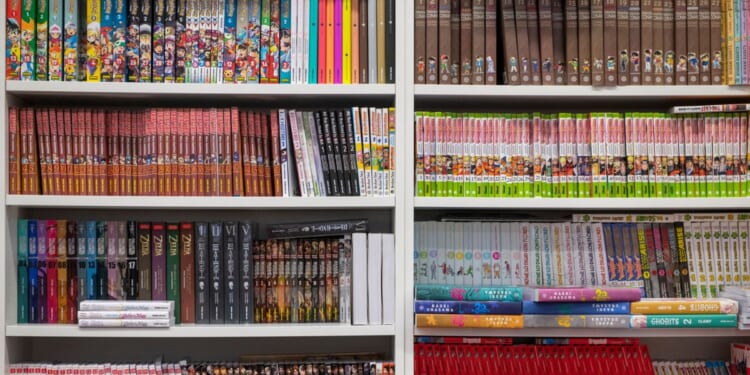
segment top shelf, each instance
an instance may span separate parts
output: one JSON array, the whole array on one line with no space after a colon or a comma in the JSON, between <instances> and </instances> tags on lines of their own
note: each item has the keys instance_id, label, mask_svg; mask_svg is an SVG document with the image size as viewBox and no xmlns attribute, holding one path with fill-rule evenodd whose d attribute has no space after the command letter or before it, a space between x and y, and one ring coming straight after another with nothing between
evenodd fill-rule
<instances>
[{"instance_id":1,"label":"top shelf","mask_svg":"<svg viewBox=\"0 0 750 375\"><path fill-rule=\"evenodd\" d=\"M16 97L27 100L37 100L41 98L51 98L69 100L88 100L95 98L134 100L194 100L202 102L229 99L246 103L248 98L261 103L295 98L290 104L296 104L297 100L312 101L336 101L354 98L391 101L395 95L395 84L331 85L315 85L247 84L243 85L233 84L188 84L143 83L81 82L18 81L5 81L6 92Z\"/></svg>"}]
</instances>

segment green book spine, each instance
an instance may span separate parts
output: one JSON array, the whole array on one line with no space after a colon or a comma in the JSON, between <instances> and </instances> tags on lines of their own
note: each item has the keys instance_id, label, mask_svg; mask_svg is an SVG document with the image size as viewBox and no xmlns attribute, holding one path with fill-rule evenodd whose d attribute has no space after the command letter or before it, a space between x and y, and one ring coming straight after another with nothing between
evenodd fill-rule
<instances>
[{"instance_id":1,"label":"green book spine","mask_svg":"<svg viewBox=\"0 0 750 375\"><path fill-rule=\"evenodd\" d=\"M21 23L21 80L34 80L36 77L37 46L36 48L36 19L37 5L36 0L22 0Z\"/></svg>"},{"instance_id":2,"label":"green book spine","mask_svg":"<svg viewBox=\"0 0 750 375\"><path fill-rule=\"evenodd\" d=\"M180 265L179 227L177 223L169 223L167 227L166 235L167 239L167 247L166 251L167 257L167 300L173 301L176 307L174 310L175 323L178 324L181 322L180 317L180 308L181 304L180 295L180 282L181 278Z\"/></svg>"},{"instance_id":3,"label":"green book spine","mask_svg":"<svg viewBox=\"0 0 750 375\"><path fill-rule=\"evenodd\" d=\"M36 80L43 81L48 80L48 29L48 23L49 15L48 2L45 0L37 0L37 18L36 23L37 31L36 35L37 39L36 46L37 46L36 57Z\"/></svg>"},{"instance_id":4,"label":"green book spine","mask_svg":"<svg viewBox=\"0 0 750 375\"><path fill-rule=\"evenodd\" d=\"M631 328L737 328L737 315L733 314L707 314L705 315L632 315L630 318Z\"/></svg>"},{"instance_id":5,"label":"green book spine","mask_svg":"<svg viewBox=\"0 0 750 375\"><path fill-rule=\"evenodd\" d=\"M522 288L509 286L507 287L459 287L448 285L416 285L415 290L416 300L461 301L522 301Z\"/></svg>"},{"instance_id":6,"label":"green book spine","mask_svg":"<svg viewBox=\"0 0 750 375\"><path fill-rule=\"evenodd\" d=\"M575 198L579 197L579 192L577 178L579 173L575 173L579 168L578 164L580 160L577 156L579 139L576 138L577 131L573 117L569 112L558 116L558 123L566 122L566 127L568 130L568 151L567 155L568 159L567 162L572 170L567 173L567 187L568 197ZM556 115L552 115L553 121Z\"/></svg>"},{"instance_id":7,"label":"green book spine","mask_svg":"<svg viewBox=\"0 0 750 375\"><path fill-rule=\"evenodd\" d=\"M533 133L533 193L534 197L543 197L546 184L543 179L543 162L546 158L543 152L542 147L543 142L542 138L543 134L543 130L549 121L549 115L536 112L533 115L533 121L532 125Z\"/></svg>"},{"instance_id":8,"label":"green book spine","mask_svg":"<svg viewBox=\"0 0 750 375\"><path fill-rule=\"evenodd\" d=\"M29 243L28 238L28 220L22 219L18 219L18 269L17 292L18 300L17 319L18 323L28 323L29 321L28 307L29 301L28 288L29 284L27 267L28 265L28 247Z\"/></svg>"},{"instance_id":9,"label":"green book spine","mask_svg":"<svg viewBox=\"0 0 750 375\"><path fill-rule=\"evenodd\" d=\"M523 197L529 198L534 196L532 182L533 184L532 145L532 123L530 118L526 118L528 120L524 122L524 126L522 130L522 152L523 162L520 167L523 180Z\"/></svg>"},{"instance_id":10,"label":"green book spine","mask_svg":"<svg viewBox=\"0 0 750 375\"><path fill-rule=\"evenodd\" d=\"M591 160L590 155L591 146L590 141L590 132L589 130L590 122L586 114L577 114L576 119L577 137L579 144L578 156L579 162L584 164L582 168L578 168L581 172L577 179L578 183L578 197L583 198L587 198L591 197L591 173L590 164Z\"/></svg>"},{"instance_id":11,"label":"green book spine","mask_svg":"<svg viewBox=\"0 0 750 375\"><path fill-rule=\"evenodd\" d=\"M318 11L318 0L311 0L308 2L309 10L309 45L308 52L309 50L308 67L308 84L316 84L318 76L318 24L319 20Z\"/></svg>"},{"instance_id":12,"label":"green book spine","mask_svg":"<svg viewBox=\"0 0 750 375\"><path fill-rule=\"evenodd\" d=\"M440 197L447 197L447 187L446 183L447 177L447 161L446 157L447 153L446 140L446 135L449 128L446 113L440 112L435 114L435 118L436 154L436 184L436 194Z\"/></svg>"}]
</instances>

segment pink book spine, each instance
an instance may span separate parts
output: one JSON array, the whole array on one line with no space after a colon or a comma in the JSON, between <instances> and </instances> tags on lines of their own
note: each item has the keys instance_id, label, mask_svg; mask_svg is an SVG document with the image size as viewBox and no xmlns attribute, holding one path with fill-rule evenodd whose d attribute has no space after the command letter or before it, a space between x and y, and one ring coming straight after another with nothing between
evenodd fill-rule
<instances>
[{"instance_id":1,"label":"pink book spine","mask_svg":"<svg viewBox=\"0 0 750 375\"><path fill-rule=\"evenodd\" d=\"M47 323L58 323L58 317L57 270L57 227L56 220L48 220L46 224L47 244L47 316L48 318Z\"/></svg>"},{"instance_id":2,"label":"pink book spine","mask_svg":"<svg viewBox=\"0 0 750 375\"><path fill-rule=\"evenodd\" d=\"M592 301L596 302L619 301L636 301L640 300L641 292L639 288L538 288L526 288L524 295L524 300L529 300L539 302L579 302Z\"/></svg>"},{"instance_id":3,"label":"pink book spine","mask_svg":"<svg viewBox=\"0 0 750 375\"><path fill-rule=\"evenodd\" d=\"M342 70L342 62L343 58L342 47L342 35L343 31L342 26L343 11L342 0L334 0L334 72L334 83L341 84L343 75Z\"/></svg>"}]
</instances>

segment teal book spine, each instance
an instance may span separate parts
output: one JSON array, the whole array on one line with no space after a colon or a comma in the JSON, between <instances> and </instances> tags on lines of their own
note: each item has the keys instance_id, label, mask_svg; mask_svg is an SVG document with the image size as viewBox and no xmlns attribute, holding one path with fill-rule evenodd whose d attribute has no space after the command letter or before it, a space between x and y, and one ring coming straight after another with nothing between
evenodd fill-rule
<instances>
[{"instance_id":1,"label":"teal book spine","mask_svg":"<svg viewBox=\"0 0 750 375\"><path fill-rule=\"evenodd\" d=\"M29 243L28 238L28 220L20 219L18 222L18 270L17 293L18 302L17 317L17 323L29 323L28 306L29 302L28 287L29 283L28 276L28 247Z\"/></svg>"},{"instance_id":2,"label":"teal book spine","mask_svg":"<svg viewBox=\"0 0 750 375\"><path fill-rule=\"evenodd\" d=\"M418 285L415 287L416 295L416 300L459 301L522 301L522 288L518 287L459 287L448 285Z\"/></svg>"},{"instance_id":3,"label":"teal book spine","mask_svg":"<svg viewBox=\"0 0 750 375\"><path fill-rule=\"evenodd\" d=\"M706 314L704 315L632 315L630 318L630 324L631 328L737 328L737 315L731 314Z\"/></svg>"},{"instance_id":4,"label":"teal book spine","mask_svg":"<svg viewBox=\"0 0 750 375\"><path fill-rule=\"evenodd\" d=\"M309 29L308 66L308 84L317 84L318 72L318 17L318 0L310 0L308 4L309 9Z\"/></svg>"}]
</instances>

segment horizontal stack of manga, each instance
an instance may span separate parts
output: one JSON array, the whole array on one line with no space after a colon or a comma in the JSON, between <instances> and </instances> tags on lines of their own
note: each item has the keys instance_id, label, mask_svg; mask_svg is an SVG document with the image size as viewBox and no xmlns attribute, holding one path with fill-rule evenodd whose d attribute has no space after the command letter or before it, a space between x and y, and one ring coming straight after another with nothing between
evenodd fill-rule
<instances>
[{"instance_id":1,"label":"horizontal stack of manga","mask_svg":"<svg viewBox=\"0 0 750 375\"><path fill-rule=\"evenodd\" d=\"M478 113L416 112L416 150L415 159L416 197L493 197L592 198L743 197L748 195L748 112L721 112L686 114L628 112L584 113Z\"/></svg>"},{"instance_id":2,"label":"horizontal stack of manga","mask_svg":"<svg viewBox=\"0 0 750 375\"><path fill-rule=\"evenodd\" d=\"M367 320L363 324L393 324L395 311L392 291L381 295L381 291L395 290L392 272L395 256L393 234L368 233L367 220L349 220L331 222L271 224L267 226L270 239L260 239L255 225L248 221L174 222L19 219L18 224L18 272L17 309L18 323L81 323L81 319L96 319L89 326L112 325L102 319L132 320L130 302L147 310L150 305L170 306L170 317L159 316L161 327L176 324L218 324L334 322L361 324L352 318L353 311L371 306L380 313L381 321ZM91 311L125 309L126 316L113 316L119 312L95 314ZM364 247L352 238L365 235ZM363 296L365 304L355 307L352 303ZM352 272L355 266L365 269L356 275ZM370 284L366 278L369 273L374 280ZM137 322L128 322L124 326L135 326ZM380 277L381 267L387 275Z\"/></svg>"},{"instance_id":3,"label":"horizontal stack of manga","mask_svg":"<svg viewBox=\"0 0 750 375\"><path fill-rule=\"evenodd\" d=\"M463 287L448 285L426 284L416 284L415 289L415 304L414 308L416 327L434 328L439 327L478 328L524 328L522 313L522 292L521 288L509 286Z\"/></svg>"},{"instance_id":4,"label":"horizontal stack of manga","mask_svg":"<svg viewBox=\"0 0 750 375\"><path fill-rule=\"evenodd\" d=\"M598 343L592 343L587 339L569 339L575 342L552 345L542 344L515 344L503 339L499 342L490 338L432 338L417 338L414 347L414 361L415 374L424 375L434 375L454 373L486 375L497 374L549 373L570 375L595 374L633 374L654 375L654 370L647 347L634 340L622 339L603 339Z\"/></svg>"},{"instance_id":5,"label":"horizontal stack of manga","mask_svg":"<svg viewBox=\"0 0 750 375\"><path fill-rule=\"evenodd\" d=\"M590 85L595 86L654 85L748 85L750 77L748 70L747 14L744 3L737 1L676 0L489 0L482 2L467 0L414 0L414 82L422 84Z\"/></svg>"},{"instance_id":6,"label":"horizontal stack of manga","mask_svg":"<svg viewBox=\"0 0 750 375\"><path fill-rule=\"evenodd\" d=\"M741 330L746 330L750 329L750 289L746 286L727 286L720 294L721 297L729 298L738 302L738 313L737 317L738 323L738 328Z\"/></svg>"},{"instance_id":7,"label":"horizontal stack of manga","mask_svg":"<svg viewBox=\"0 0 750 375\"><path fill-rule=\"evenodd\" d=\"M632 328L736 328L738 320L738 305L737 301L725 298L707 299L658 299L645 299L631 304L631 311L630 324Z\"/></svg>"},{"instance_id":8,"label":"horizontal stack of manga","mask_svg":"<svg viewBox=\"0 0 750 375\"><path fill-rule=\"evenodd\" d=\"M730 368L730 363L723 361L653 361L654 375L678 375L701 374L714 374L719 375L744 374L744 372L733 372Z\"/></svg>"},{"instance_id":9,"label":"horizontal stack of manga","mask_svg":"<svg viewBox=\"0 0 750 375\"><path fill-rule=\"evenodd\" d=\"M236 108L153 108L120 110L69 108L13 108L9 109L9 154L8 174L11 194L79 195L238 196L392 196L395 185L395 110L391 108L360 107L310 111L287 110L249 111Z\"/></svg>"},{"instance_id":10,"label":"horizontal stack of manga","mask_svg":"<svg viewBox=\"0 0 750 375\"><path fill-rule=\"evenodd\" d=\"M630 302L640 300L642 291L638 288L618 287L524 287L524 327L529 328L630 328L628 307Z\"/></svg>"},{"instance_id":11,"label":"horizontal stack of manga","mask_svg":"<svg viewBox=\"0 0 750 375\"><path fill-rule=\"evenodd\" d=\"M302 358L298 360L280 360L270 359L265 361L241 362L194 362L190 361L143 363L100 363L96 364L54 363L23 363L10 365L10 374L25 375L50 375L60 373L73 373L129 375L152 374L176 375L181 374L228 374L269 375L312 374L329 375L337 374L354 375L395 375L395 366L393 362L376 359L340 358L333 356L318 358Z\"/></svg>"},{"instance_id":12,"label":"horizontal stack of manga","mask_svg":"<svg viewBox=\"0 0 750 375\"><path fill-rule=\"evenodd\" d=\"M336 84L395 83L395 0L29 0L8 0L7 5L6 30L7 34L6 80L119 82L278 84Z\"/></svg>"},{"instance_id":13,"label":"horizontal stack of manga","mask_svg":"<svg viewBox=\"0 0 750 375\"><path fill-rule=\"evenodd\" d=\"M107 301L85 300L79 304L78 319L78 326L89 328L167 328L175 324L175 310L174 301Z\"/></svg>"}]
</instances>

